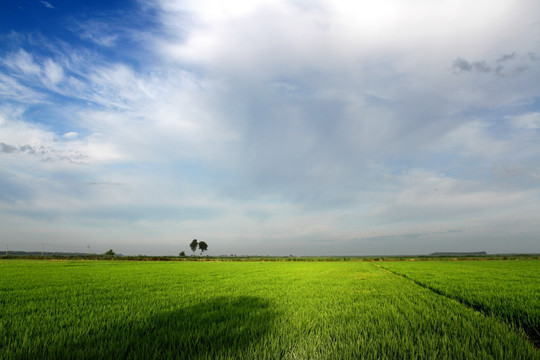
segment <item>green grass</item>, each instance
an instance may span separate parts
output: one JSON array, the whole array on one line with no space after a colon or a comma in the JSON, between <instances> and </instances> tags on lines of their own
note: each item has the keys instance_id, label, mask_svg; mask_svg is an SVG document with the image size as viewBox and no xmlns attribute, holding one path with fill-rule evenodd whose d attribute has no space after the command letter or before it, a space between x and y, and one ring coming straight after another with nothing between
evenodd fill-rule
<instances>
[{"instance_id":1,"label":"green grass","mask_svg":"<svg viewBox=\"0 0 540 360\"><path fill-rule=\"evenodd\" d=\"M520 328L524 329L535 342L540 346L540 261L535 260L499 261L483 261L413 262L401 262L383 263L383 267L408 278L423 286L443 295L457 300L468 306Z\"/></svg>"},{"instance_id":2,"label":"green grass","mask_svg":"<svg viewBox=\"0 0 540 360\"><path fill-rule=\"evenodd\" d=\"M456 301L440 295L367 262L152 262L0 260L0 358L11 359L44 358L89 358L278 359L413 359L417 358L458 359L539 359L540 355L522 333L493 317L484 315Z\"/></svg>"}]
</instances>

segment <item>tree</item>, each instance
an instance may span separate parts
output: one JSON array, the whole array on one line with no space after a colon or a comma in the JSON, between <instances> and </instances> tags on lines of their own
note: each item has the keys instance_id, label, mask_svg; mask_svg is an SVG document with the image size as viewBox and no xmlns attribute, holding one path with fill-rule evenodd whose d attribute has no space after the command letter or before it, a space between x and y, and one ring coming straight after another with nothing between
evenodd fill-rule
<instances>
[{"instance_id":1,"label":"tree","mask_svg":"<svg viewBox=\"0 0 540 360\"><path fill-rule=\"evenodd\" d=\"M105 255L110 256L114 256L115 254L115 252L111 249L109 250L105 253Z\"/></svg>"},{"instance_id":2,"label":"tree","mask_svg":"<svg viewBox=\"0 0 540 360\"><path fill-rule=\"evenodd\" d=\"M208 248L208 246L206 242L202 241L198 243L199 248L201 251L201 255L202 257L203 252L207 250Z\"/></svg>"},{"instance_id":3,"label":"tree","mask_svg":"<svg viewBox=\"0 0 540 360\"><path fill-rule=\"evenodd\" d=\"M190 246L190 247L194 254L195 254L196 251L199 243L198 243L197 239L193 239L189 246Z\"/></svg>"},{"instance_id":4,"label":"tree","mask_svg":"<svg viewBox=\"0 0 540 360\"><path fill-rule=\"evenodd\" d=\"M181 251L179 254L180 257L185 257L186 255L184 251Z\"/></svg>"}]
</instances>

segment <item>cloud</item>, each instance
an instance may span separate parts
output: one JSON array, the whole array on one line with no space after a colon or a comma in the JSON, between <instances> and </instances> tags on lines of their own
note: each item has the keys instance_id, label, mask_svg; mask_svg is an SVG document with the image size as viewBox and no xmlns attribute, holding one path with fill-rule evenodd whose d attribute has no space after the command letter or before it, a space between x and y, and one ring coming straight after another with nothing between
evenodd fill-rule
<instances>
[{"instance_id":1,"label":"cloud","mask_svg":"<svg viewBox=\"0 0 540 360\"><path fill-rule=\"evenodd\" d=\"M10 192L0 203L3 222L14 237L33 239L49 236L54 227L63 244L92 241L125 246L122 253L156 252L158 245L178 253L178 238L205 238L216 251L240 253L266 251L277 254L305 253L307 247L316 254L414 252L437 251L447 241L467 247L460 237L479 245L492 235L502 219L526 224L518 242L529 249L526 237L538 229L530 214L538 213L538 195L534 190L538 167L537 102L538 46L533 37L525 37L538 5L527 1L475 2L457 1L371 4L363 3L260 1L169 1L141 2L140 13L118 13L74 19L69 28L80 37L64 43L58 39L18 40L0 58L0 95L6 101L0 110L0 181ZM500 239L491 248L504 248Z\"/></svg>"},{"instance_id":2,"label":"cloud","mask_svg":"<svg viewBox=\"0 0 540 360\"><path fill-rule=\"evenodd\" d=\"M499 63L503 63L513 59L516 57L516 53L514 51L513 53L505 54L501 55L497 60L496 62Z\"/></svg>"},{"instance_id":3,"label":"cloud","mask_svg":"<svg viewBox=\"0 0 540 360\"><path fill-rule=\"evenodd\" d=\"M487 64L485 61L481 61L469 62L466 60L459 57L454 60L452 67L454 73L459 74L465 72L469 72L473 71L483 73L487 73L491 72L491 68Z\"/></svg>"},{"instance_id":4,"label":"cloud","mask_svg":"<svg viewBox=\"0 0 540 360\"><path fill-rule=\"evenodd\" d=\"M62 150L52 147L46 147L42 145L24 145L14 146L0 142L0 151L7 154L26 154L39 156L42 161L65 161L76 164L82 164L86 163L88 156L76 150L66 149L68 150Z\"/></svg>"},{"instance_id":5,"label":"cloud","mask_svg":"<svg viewBox=\"0 0 540 360\"><path fill-rule=\"evenodd\" d=\"M61 82L64 78L63 68L54 62L50 59L47 59L45 62L43 71L45 76L50 83L50 84L54 86Z\"/></svg>"},{"instance_id":6,"label":"cloud","mask_svg":"<svg viewBox=\"0 0 540 360\"><path fill-rule=\"evenodd\" d=\"M483 188L476 182L467 182L423 171L414 171L399 178L401 189L390 198L381 209L375 211L372 215L386 222L415 222L421 219L431 222L451 223L460 220L475 218L490 217L494 214L507 211L513 207L518 208L532 194L525 191L520 192L504 191L495 187L488 189Z\"/></svg>"},{"instance_id":7,"label":"cloud","mask_svg":"<svg viewBox=\"0 0 540 360\"><path fill-rule=\"evenodd\" d=\"M43 163L43 165L33 164L39 167L50 167L52 162L60 166L79 165L112 161L119 157L111 144L103 143L97 135L77 139L73 136L77 132L69 132L59 135L42 125L24 121L25 114L22 107L8 106L0 109L0 140L4 154L10 153L11 157L3 157L7 164L13 164L26 161Z\"/></svg>"},{"instance_id":8,"label":"cloud","mask_svg":"<svg viewBox=\"0 0 540 360\"><path fill-rule=\"evenodd\" d=\"M45 7L52 9L56 9L55 8L51 3L45 1L41 1L41 4Z\"/></svg>"},{"instance_id":9,"label":"cloud","mask_svg":"<svg viewBox=\"0 0 540 360\"><path fill-rule=\"evenodd\" d=\"M29 102L41 102L47 96L49 91L62 92L58 87L66 79L63 66L49 57L37 57L29 53L23 49L19 49L18 51L7 54L4 58L0 58L0 65L10 70L9 72L10 76L3 75L0 79L0 92L3 87L12 86L21 93L25 93L24 96L18 97L14 96L12 97ZM14 92L6 91L10 95L15 95Z\"/></svg>"},{"instance_id":10,"label":"cloud","mask_svg":"<svg viewBox=\"0 0 540 360\"><path fill-rule=\"evenodd\" d=\"M76 132L68 132L62 135L62 136L67 139L73 139L77 138L79 134Z\"/></svg>"},{"instance_id":11,"label":"cloud","mask_svg":"<svg viewBox=\"0 0 540 360\"><path fill-rule=\"evenodd\" d=\"M139 57L139 61L152 55L151 49L146 49L148 37L152 37L155 31L159 31L157 22L155 16L155 12L151 3L147 4L142 0L127 7L120 7L114 6L108 9L96 10L97 16L91 12L86 14L72 17L68 23L69 30L78 36L82 40L85 45L91 44L106 48L110 55L113 54L119 58L125 59L129 57Z\"/></svg>"},{"instance_id":12,"label":"cloud","mask_svg":"<svg viewBox=\"0 0 540 360\"><path fill-rule=\"evenodd\" d=\"M452 70L454 74L473 73L485 73L483 74L493 73L499 76L515 76L530 70L531 67L536 66L534 53L529 53L526 55L520 55L515 52L507 54L503 54L498 57L493 66L491 66L485 61L468 61L460 57L458 57L453 61Z\"/></svg>"},{"instance_id":13,"label":"cloud","mask_svg":"<svg viewBox=\"0 0 540 360\"><path fill-rule=\"evenodd\" d=\"M74 21L72 25L73 31L79 35L82 39L87 40L104 47L114 47L121 39L125 40L127 38L126 29L118 28L117 22L111 21L92 19L84 21Z\"/></svg>"},{"instance_id":14,"label":"cloud","mask_svg":"<svg viewBox=\"0 0 540 360\"><path fill-rule=\"evenodd\" d=\"M13 53L3 60L4 65L14 70L21 72L25 75L38 75L41 71L40 67L36 64L32 55L22 49L20 49L17 53Z\"/></svg>"},{"instance_id":15,"label":"cloud","mask_svg":"<svg viewBox=\"0 0 540 360\"><path fill-rule=\"evenodd\" d=\"M540 129L540 112L531 112L533 113L528 113L516 116L512 116L508 117L509 119L515 127L523 129Z\"/></svg>"},{"instance_id":16,"label":"cloud","mask_svg":"<svg viewBox=\"0 0 540 360\"><path fill-rule=\"evenodd\" d=\"M19 150L17 147L10 145L2 143L0 143L0 151L4 153L13 153Z\"/></svg>"}]
</instances>

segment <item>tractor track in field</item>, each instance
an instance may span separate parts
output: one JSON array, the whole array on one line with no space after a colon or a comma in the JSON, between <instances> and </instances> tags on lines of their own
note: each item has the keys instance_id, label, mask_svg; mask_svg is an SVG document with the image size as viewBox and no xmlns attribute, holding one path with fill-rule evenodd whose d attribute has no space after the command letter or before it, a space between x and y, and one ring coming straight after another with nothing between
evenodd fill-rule
<instances>
[{"instance_id":1,"label":"tractor track in field","mask_svg":"<svg viewBox=\"0 0 540 360\"><path fill-rule=\"evenodd\" d=\"M525 333L529 342L533 345L535 349L540 350L540 334L539 330L531 327L524 327L514 323L497 318L487 309L482 306L470 303L460 298L451 296L436 288L430 286L406 275L394 271L378 264L373 264L374 266L394 275L409 281L440 296L456 301L465 306L483 315L484 316L493 317L505 324L522 329Z\"/></svg>"}]
</instances>

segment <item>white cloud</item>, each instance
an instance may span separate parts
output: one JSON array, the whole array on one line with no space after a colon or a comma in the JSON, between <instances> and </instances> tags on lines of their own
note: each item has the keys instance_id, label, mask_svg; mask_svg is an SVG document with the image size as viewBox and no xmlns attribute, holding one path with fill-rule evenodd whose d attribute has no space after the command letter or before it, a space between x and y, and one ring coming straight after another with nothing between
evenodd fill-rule
<instances>
[{"instance_id":1,"label":"white cloud","mask_svg":"<svg viewBox=\"0 0 540 360\"><path fill-rule=\"evenodd\" d=\"M41 2L43 6L51 9L55 9L55 7L50 3L46 1L41 1Z\"/></svg>"},{"instance_id":2,"label":"white cloud","mask_svg":"<svg viewBox=\"0 0 540 360\"><path fill-rule=\"evenodd\" d=\"M6 92L6 95L18 100L33 103L43 102L46 97L49 90L55 92L62 93L62 90L58 88L65 77L62 65L50 58L37 58L23 49L21 49L17 52L11 53L2 59L0 59L0 64L2 64L11 70L11 76L0 74L0 91ZM66 92L72 96L77 93L71 89ZM11 91L8 87L12 87Z\"/></svg>"},{"instance_id":3,"label":"white cloud","mask_svg":"<svg viewBox=\"0 0 540 360\"><path fill-rule=\"evenodd\" d=\"M465 157L478 157L492 159L508 152L510 143L507 139L499 139L492 136L488 130L490 123L483 121L477 120L462 124L449 132L444 136L440 140L436 150L451 153L457 153Z\"/></svg>"},{"instance_id":4,"label":"white cloud","mask_svg":"<svg viewBox=\"0 0 540 360\"><path fill-rule=\"evenodd\" d=\"M78 137L78 133L76 132L68 132L62 135L62 136L67 139L76 139Z\"/></svg>"},{"instance_id":5,"label":"white cloud","mask_svg":"<svg viewBox=\"0 0 540 360\"><path fill-rule=\"evenodd\" d=\"M11 54L7 58L3 59L3 63L11 69L20 71L26 75L38 75L41 73L41 69L39 65L35 63L33 55L21 49L19 52Z\"/></svg>"},{"instance_id":6,"label":"white cloud","mask_svg":"<svg viewBox=\"0 0 540 360\"><path fill-rule=\"evenodd\" d=\"M170 246L181 236L210 238L218 249L269 249L283 254L316 241L319 253L354 252L368 244L372 252L384 253L390 244L398 253L412 243L420 253L431 238L451 239L454 233L437 234L449 229L474 230L478 242L503 218L531 224L530 214L538 211L538 195L530 184L522 188L526 176L532 184L537 175L538 139L535 131L518 131L514 128L539 129L538 111L501 120L521 106L531 107L538 93L536 60L523 54L538 53L538 44L530 32L537 5L531 1L445 1L436 3L420 0L405 4L396 0L382 3L255 1L158 1L162 28L149 31L137 41L136 58L123 48L130 26L95 19L76 28L82 38L109 48L49 44L47 53L32 50L32 44L1 59L0 94L9 104L0 108L1 183L14 191L0 203L3 219L23 218L46 233L45 219L55 226L66 225L82 242L94 236L129 238L141 246L147 237ZM508 75L525 60L530 69L513 77L496 74L497 64L503 64ZM461 76L452 73L452 63L463 58ZM488 69L490 74L473 74L472 69ZM515 158L506 167L499 164L507 158ZM107 57L116 49L122 56Z\"/></svg>"},{"instance_id":7,"label":"white cloud","mask_svg":"<svg viewBox=\"0 0 540 360\"><path fill-rule=\"evenodd\" d=\"M2 108L0 112L0 142L16 148L15 156L4 157L3 161L7 164L29 164L43 170L48 169L65 167L70 168L75 165L114 162L121 158L113 144L104 141L96 134L85 139L75 140L78 135L75 131L63 134L62 138L70 141L59 141L59 137L45 126L33 124L24 120L24 108L7 106Z\"/></svg>"},{"instance_id":8,"label":"white cloud","mask_svg":"<svg viewBox=\"0 0 540 360\"><path fill-rule=\"evenodd\" d=\"M0 124L1 128L0 137L0 141L10 144L19 145L30 144L39 145L53 142L54 135L44 129L41 126L24 121L24 114L25 108L21 106L7 105L0 108L0 112L2 120Z\"/></svg>"},{"instance_id":9,"label":"white cloud","mask_svg":"<svg viewBox=\"0 0 540 360\"><path fill-rule=\"evenodd\" d=\"M434 3L427 1L417 1L405 4L398 1L386 1L381 3L351 2L319 2L307 5L303 3L254 1L247 6L240 2L217 2L212 0L196 2L162 1L163 16L171 35L182 34L177 42L165 44L166 53L182 60L192 61L219 69L232 68L239 72L243 69L252 75L253 68L286 72L302 67L337 71L343 65L351 66L368 58L382 59L400 54L409 54L416 59L428 56L440 60L437 54L443 51L449 62L457 56L486 51L496 43L500 49L500 39L514 36L517 31L510 31L506 25L521 16L525 24L531 16L526 9L527 2L500 1L495 6L487 1L447 1ZM191 22L174 20L180 17L185 19L187 13ZM271 67L279 64L279 70Z\"/></svg>"},{"instance_id":10,"label":"white cloud","mask_svg":"<svg viewBox=\"0 0 540 360\"><path fill-rule=\"evenodd\" d=\"M43 69L45 77L50 84L54 86L56 85L63 80L64 77L63 68L50 59L47 59L44 64L44 69Z\"/></svg>"},{"instance_id":11,"label":"white cloud","mask_svg":"<svg viewBox=\"0 0 540 360\"><path fill-rule=\"evenodd\" d=\"M73 27L74 31L78 33L81 38L87 40L104 47L112 47L117 45L121 37L117 29L114 28L114 23L110 21L98 20L89 19L84 22L74 22Z\"/></svg>"},{"instance_id":12,"label":"white cloud","mask_svg":"<svg viewBox=\"0 0 540 360\"><path fill-rule=\"evenodd\" d=\"M509 119L515 127L523 129L536 129L540 128L540 112L531 112L533 113L528 113L516 116L509 117Z\"/></svg>"},{"instance_id":13,"label":"white cloud","mask_svg":"<svg viewBox=\"0 0 540 360\"><path fill-rule=\"evenodd\" d=\"M484 183L459 180L424 171L414 171L399 178L399 186L396 193L392 193L372 215L383 223L403 222L419 224L442 223L454 223L458 221L473 219L488 219L513 211L525 203L530 203L531 196L536 197L535 192L525 191L510 191L493 186L487 189Z\"/></svg>"}]
</instances>

